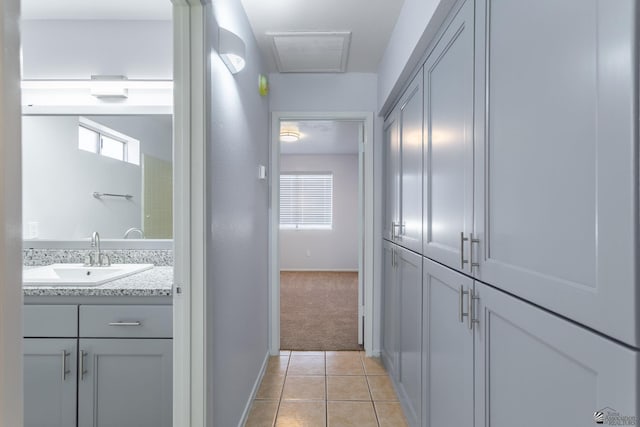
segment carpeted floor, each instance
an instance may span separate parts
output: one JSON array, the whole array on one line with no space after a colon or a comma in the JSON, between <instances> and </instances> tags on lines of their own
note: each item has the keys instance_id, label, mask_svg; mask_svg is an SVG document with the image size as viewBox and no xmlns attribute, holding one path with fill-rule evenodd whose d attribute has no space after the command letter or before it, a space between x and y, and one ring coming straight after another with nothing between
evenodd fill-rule
<instances>
[{"instance_id":1,"label":"carpeted floor","mask_svg":"<svg viewBox=\"0 0 640 427\"><path fill-rule=\"evenodd\" d=\"M358 272L280 272L281 349L306 351L359 350L357 324L357 296Z\"/></svg>"}]
</instances>

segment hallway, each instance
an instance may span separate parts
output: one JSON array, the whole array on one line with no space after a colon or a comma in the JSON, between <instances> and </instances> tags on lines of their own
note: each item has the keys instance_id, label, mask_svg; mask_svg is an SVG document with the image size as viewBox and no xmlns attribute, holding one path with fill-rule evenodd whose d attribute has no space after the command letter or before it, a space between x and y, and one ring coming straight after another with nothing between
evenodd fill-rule
<instances>
[{"instance_id":1,"label":"hallway","mask_svg":"<svg viewBox=\"0 0 640 427\"><path fill-rule=\"evenodd\" d=\"M365 353L357 351L331 352L296 352L282 351L280 356L272 356L269 361L264 378L252 406L247 422L245 427L347 427L351 426L366 427L402 427L407 425L399 402L390 380L379 359L365 357Z\"/></svg>"}]
</instances>

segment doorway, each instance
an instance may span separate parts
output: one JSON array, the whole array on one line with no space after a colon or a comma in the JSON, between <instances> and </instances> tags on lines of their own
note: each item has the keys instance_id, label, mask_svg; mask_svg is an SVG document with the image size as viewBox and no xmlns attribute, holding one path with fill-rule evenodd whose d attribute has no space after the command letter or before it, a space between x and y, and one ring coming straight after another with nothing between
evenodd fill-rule
<instances>
[{"instance_id":1,"label":"doorway","mask_svg":"<svg viewBox=\"0 0 640 427\"><path fill-rule=\"evenodd\" d=\"M362 348L371 353L373 295L372 264L373 259L372 226L373 194L372 154L373 113L272 113L270 242L270 345L272 354L277 354L282 346L298 350L344 350ZM303 200L313 200L314 206L299 206ZM300 196L300 191L316 192L306 197ZM296 142L281 142L281 133L286 138Z\"/></svg>"}]
</instances>

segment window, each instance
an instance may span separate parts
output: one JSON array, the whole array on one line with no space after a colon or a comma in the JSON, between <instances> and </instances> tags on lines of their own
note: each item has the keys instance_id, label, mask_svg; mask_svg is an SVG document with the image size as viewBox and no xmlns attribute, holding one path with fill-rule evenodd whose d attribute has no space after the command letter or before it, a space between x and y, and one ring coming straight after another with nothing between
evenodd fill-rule
<instances>
[{"instance_id":1,"label":"window","mask_svg":"<svg viewBox=\"0 0 640 427\"><path fill-rule=\"evenodd\" d=\"M136 165L140 165L140 145L139 141L102 125L81 117L79 122L78 131L79 140L78 147L81 150L87 151L107 157Z\"/></svg>"},{"instance_id":2,"label":"window","mask_svg":"<svg viewBox=\"0 0 640 427\"><path fill-rule=\"evenodd\" d=\"M304 174L282 173L280 177L280 228L287 229L332 229L333 191L333 175L329 173L314 173Z\"/></svg>"}]
</instances>

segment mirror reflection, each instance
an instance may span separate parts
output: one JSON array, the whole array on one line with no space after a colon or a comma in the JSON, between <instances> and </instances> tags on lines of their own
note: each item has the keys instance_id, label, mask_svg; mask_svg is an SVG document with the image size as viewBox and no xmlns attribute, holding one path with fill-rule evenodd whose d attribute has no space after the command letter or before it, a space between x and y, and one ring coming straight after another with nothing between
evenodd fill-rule
<instances>
[{"instance_id":1,"label":"mirror reflection","mask_svg":"<svg viewBox=\"0 0 640 427\"><path fill-rule=\"evenodd\" d=\"M79 115L47 116L25 115L22 120L23 180L23 231L25 240L75 240L89 238L94 231L98 231L103 239L171 239L173 218L172 205L172 115Z\"/></svg>"}]
</instances>

